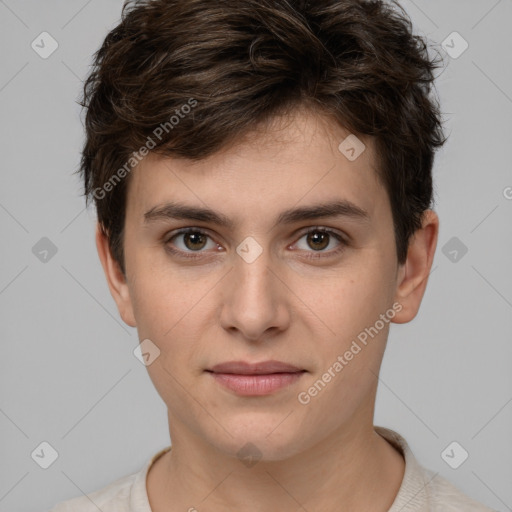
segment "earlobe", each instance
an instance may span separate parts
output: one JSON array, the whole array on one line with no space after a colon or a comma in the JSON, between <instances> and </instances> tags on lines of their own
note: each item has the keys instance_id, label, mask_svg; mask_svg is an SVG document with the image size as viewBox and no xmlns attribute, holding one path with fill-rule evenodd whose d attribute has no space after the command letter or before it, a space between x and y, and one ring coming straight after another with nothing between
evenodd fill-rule
<instances>
[{"instance_id":1,"label":"earlobe","mask_svg":"<svg viewBox=\"0 0 512 512\"><path fill-rule=\"evenodd\" d=\"M415 233L410 242L406 261L403 267L400 268L395 297L395 301L401 304L402 308L395 316L392 321L395 323L406 323L412 320L417 314L425 291L437 244L437 240L439 228L439 220L437 214L431 210L426 210L423 216L422 227Z\"/></svg>"},{"instance_id":2,"label":"earlobe","mask_svg":"<svg viewBox=\"0 0 512 512\"><path fill-rule=\"evenodd\" d=\"M135 319L128 285L118 263L113 257L111 253L107 237L102 230L98 222L96 229L96 244L98 253L105 275L110 292L115 301L121 317L126 324L132 327L136 327Z\"/></svg>"}]
</instances>

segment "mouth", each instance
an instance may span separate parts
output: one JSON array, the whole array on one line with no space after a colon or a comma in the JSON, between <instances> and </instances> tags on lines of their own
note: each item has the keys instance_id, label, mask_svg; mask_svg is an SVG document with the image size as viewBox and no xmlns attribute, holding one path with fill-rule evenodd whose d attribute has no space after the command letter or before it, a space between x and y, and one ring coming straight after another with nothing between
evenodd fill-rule
<instances>
[{"instance_id":1,"label":"mouth","mask_svg":"<svg viewBox=\"0 0 512 512\"><path fill-rule=\"evenodd\" d=\"M304 372L305 370L294 365L279 361L272 360L253 363L242 361L231 361L218 364L209 369L205 370L215 373L229 374L246 375L265 375L281 373L293 373Z\"/></svg>"},{"instance_id":2,"label":"mouth","mask_svg":"<svg viewBox=\"0 0 512 512\"><path fill-rule=\"evenodd\" d=\"M216 365L205 371L211 374L215 381L223 386L239 395L246 396L258 396L267 395L296 383L307 370L279 361L267 361L253 364L242 361L233 361Z\"/></svg>"}]
</instances>

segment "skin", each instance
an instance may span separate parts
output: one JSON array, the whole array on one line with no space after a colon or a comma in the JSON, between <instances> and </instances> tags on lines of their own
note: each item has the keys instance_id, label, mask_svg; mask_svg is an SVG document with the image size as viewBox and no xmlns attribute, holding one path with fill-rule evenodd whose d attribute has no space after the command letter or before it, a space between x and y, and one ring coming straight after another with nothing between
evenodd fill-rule
<instances>
[{"instance_id":1,"label":"skin","mask_svg":"<svg viewBox=\"0 0 512 512\"><path fill-rule=\"evenodd\" d=\"M389 197L377 177L373 140L362 137L367 149L354 161L349 161L337 148L349 133L331 120L300 108L284 122L280 118L200 162L150 155L130 175L124 239L126 278L112 258L106 238L98 227L96 238L98 251L112 295L125 322L138 330L139 340L150 339L162 352L146 369L167 407L172 450L157 460L147 477L148 495L153 512L181 510L244 511L293 510L324 511L357 510L388 511L397 494L404 474L404 457L372 428L378 376L389 330L389 323L316 395L304 406L296 396L311 387L351 345L352 341L398 303L402 308L391 321L404 324L416 317L425 290L437 242L439 220L432 210L425 212L422 228L411 239L406 263L398 266ZM277 359L307 370L295 384L266 396L240 396L218 384L205 369L221 362L236 360L259 361ZM278 214L287 209L311 205L335 199L347 199L368 212L368 220L340 217L273 225ZM232 229L197 220L161 220L144 223L144 213L156 206L172 200L221 212L235 223ZM341 244L333 236L313 241L303 232L316 225L344 235L348 242L340 254L333 253ZM250 235L263 251L251 264L237 254L236 247ZM263 454L256 464L248 468L236 454L249 441ZM190 240L182 234L170 240L177 228L194 227L207 231L209 237ZM166 244L186 254L201 254L196 260L181 258L166 252Z\"/></svg>"}]
</instances>

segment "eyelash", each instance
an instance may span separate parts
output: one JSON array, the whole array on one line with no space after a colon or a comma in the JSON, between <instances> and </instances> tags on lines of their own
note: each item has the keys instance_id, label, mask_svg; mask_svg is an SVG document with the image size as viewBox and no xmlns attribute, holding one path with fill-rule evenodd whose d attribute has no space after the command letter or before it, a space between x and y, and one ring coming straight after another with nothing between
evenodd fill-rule
<instances>
[{"instance_id":1,"label":"eyelash","mask_svg":"<svg viewBox=\"0 0 512 512\"><path fill-rule=\"evenodd\" d=\"M332 236L340 243L337 248L327 252L321 251L307 251L308 255L304 257L307 259L316 259L326 257L332 257L337 255L344 251L348 243L339 233L330 230L323 227L313 226L301 234L298 240L312 233L318 232ZM205 231L200 228L194 228L190 227L180 229L174 232L170 236L165 237L164 244L167 251L176 256L191 260L201 258L203 257L203 251L191 251L187 252L174 249L168 244L179 235L192 233L204 235L211 239L211 236Z\"/></svg>"}]
</instances>

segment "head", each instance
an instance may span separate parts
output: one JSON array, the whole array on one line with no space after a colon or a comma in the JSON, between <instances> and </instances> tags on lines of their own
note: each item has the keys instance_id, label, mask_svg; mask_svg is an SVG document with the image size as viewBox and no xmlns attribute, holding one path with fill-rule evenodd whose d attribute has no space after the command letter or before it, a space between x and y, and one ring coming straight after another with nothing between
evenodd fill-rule
<instances>
[{"instance_id":1,"label":"head","mask_svg":"<svg viewBox=\"0 0 512 512\"><path fill-rule=\"evenodd\" d=\"M391 323L410 322L420 307L437 241L438 221L432 209L432 168L435 149L444 143L438 106L430 94L436 62L428 56L426 41L412 34L410 22L398 5L379 1L319 0L314 2L253 0L227 2L155 0L125 3L121 23L110 32L95 57L94 67L85 84L82 104L86 109L86 138L81 165L87 199L94 200L98 215L97 245L109 286L124 321L137 329L140 340L149 339L161 352L147 370L168 407L170 419L227 453L235 454L246 441L254 441L271 460L287 457L317 443L341 426L366 421L372 411L378 373ZM297 383L267 396L241 397L211 382L209 368L229 360L261 361L270 359L282 360L306 370ZM295 419L266 436L293 407Z\"/></svg>"}]
</instances>

